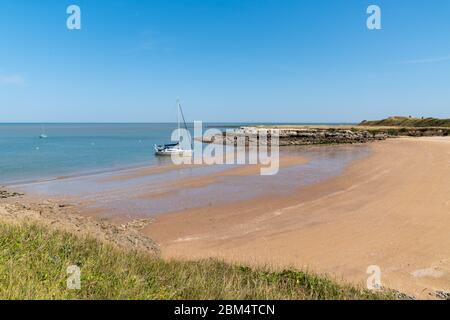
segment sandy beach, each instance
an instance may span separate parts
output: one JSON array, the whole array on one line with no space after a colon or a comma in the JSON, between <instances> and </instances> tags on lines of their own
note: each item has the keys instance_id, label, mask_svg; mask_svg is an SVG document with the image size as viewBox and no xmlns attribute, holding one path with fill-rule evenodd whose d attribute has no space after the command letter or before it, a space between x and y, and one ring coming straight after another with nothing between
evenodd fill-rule
<instances>
[{"instance_id":1,"label":"sandy beach","mask_svg":"<svg viewBox=\"0 0 450 320\"><path fill-rule=\"evenodd\" d=\"M396 289L419 298L431 298L434 291L450 291L450 147L450 138L401 138L370 144L372 155L349 166L343 174L319 183L303 187L285 196L266 196L244 201L229 203L225 205L196 208L159 216L142 231L159 243L164 257L191 259L215 257L252 264L263 264L281 268L289 266L332 275L336 278L364 285L368 276L366 270L370 265L380 266L382 286Z\"/></svg>"}]
</instances>

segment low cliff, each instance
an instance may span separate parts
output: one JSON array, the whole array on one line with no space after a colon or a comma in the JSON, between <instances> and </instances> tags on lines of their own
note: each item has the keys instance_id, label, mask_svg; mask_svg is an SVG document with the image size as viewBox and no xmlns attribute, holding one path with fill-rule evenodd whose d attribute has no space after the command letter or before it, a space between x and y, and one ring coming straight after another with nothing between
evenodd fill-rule
<instances>
[{"instance_id":1,"label":"low cliff","mask_svg":"<svg viewBox=\"0 0 450 320\"><path fill-rule=\"evenodd\" d=\"M225 132L221 135L216 135L204 138L203 141L209 143L216 143L234 145L243 144L248 145L252 143L258 143L259 140L266 139L272 141L273 134L273 130L277 129L279 133L279 146L298 145L336 144L341 144L364 143L377 140L383 140L387 138L389 134L382 132L373 132L366 130L339 128L282 128L260 127L242 127L231 131Z\"/></svg>"},{"instance_id":2,"label":"low cliff","mask_svg":"<svg viewBox=\"0 0 450 320\"><path fill-rule=\"evenodd\" d=\"M279 146L298 145L342 144L364 143L391 138L405 136L413 137L436 136L450 136L450 128L440 127L401 127L379 126L364 126L363 124L354 126L345 125L341 126L266 126L244 127L232 130L228 130L219 135L204 137L202 142L211 143L215 143L231 145L248 145L253 143L257 144L261 139L267 139L272 142L273 129L279 132Z\"/></svg>"}]
</instances>

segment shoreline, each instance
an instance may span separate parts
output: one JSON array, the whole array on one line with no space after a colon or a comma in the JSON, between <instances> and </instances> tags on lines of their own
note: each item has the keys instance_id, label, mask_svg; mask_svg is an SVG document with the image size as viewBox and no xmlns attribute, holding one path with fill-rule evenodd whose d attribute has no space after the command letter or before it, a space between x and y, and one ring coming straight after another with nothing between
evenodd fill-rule
<instances>
[{"instance_id":1,"label":"shoreline","mask_svg":"<svg viewBox=\"0 0 450 320\"><path fill-rule=\"evenodd\" d=\"M0 184L4 187L9 188L16 188L29 185L42 183L55 181L67 179L73 179L86 177L106 175L113 174L117 174L130 171L142 170L157 169L163 167L170 167L170 164L166 165L159 165L155 164L145 165L144 163L119 167L115 168L113 167L101 169L90 170L83 172L75 173L64 175L54 176L45 178L41 178L26 180L8 182Z\"/></svg>"},{"instance_id":2,"label":"shoreline","mask_svg":"<svg viewBox=\"0 0 450 320\"><path fill-rule=\"evenodd\" d=\"M89 214L105 218L118 218L151 217L196 207L218 205L275 194L291 193L298 185L306 185L338 175L353 160L367 156L369 149L366 144L355 145L290 147L284 148L280 155L280 171L275 176L259 176L260 165L197 165L150 167L98 175L38 183L10 189L39 197L79 203L86 208Z\"/></svg>"}]
</instances>

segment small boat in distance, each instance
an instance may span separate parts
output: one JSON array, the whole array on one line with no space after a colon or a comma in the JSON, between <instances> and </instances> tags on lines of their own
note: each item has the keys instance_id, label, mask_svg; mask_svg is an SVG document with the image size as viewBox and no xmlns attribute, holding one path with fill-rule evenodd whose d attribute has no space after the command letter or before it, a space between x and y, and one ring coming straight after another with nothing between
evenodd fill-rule
<instances>
[{"instance_id":1,"label":"small boat in distance","mask_svg":"<svg viewBox=\"0 0 450 320\"><path fill-rule=\"evenodd\" d=\"M44 126L41 126L41 133L39 137L40 139L44 139L48 138L48 135L46 134Z\"/></svg>"},{"instance_id":2,"label":"small boat in distance","mask_svg":"<svg viewBox=\"0 0 450 320\"><path fill-rule=\"evenodd\" d=\"M187 157L191 157L193 153L192 149L183 149L180 144L181 138L179 134L178 140L176 143L157 145L154 146L156 156L170 156L174 154L181 156ZM182 109L179 100L177 100L177 119L178 131L180 128L180 114L183 120L185 129L188 130Z\"/></svg>"}]
</instances>

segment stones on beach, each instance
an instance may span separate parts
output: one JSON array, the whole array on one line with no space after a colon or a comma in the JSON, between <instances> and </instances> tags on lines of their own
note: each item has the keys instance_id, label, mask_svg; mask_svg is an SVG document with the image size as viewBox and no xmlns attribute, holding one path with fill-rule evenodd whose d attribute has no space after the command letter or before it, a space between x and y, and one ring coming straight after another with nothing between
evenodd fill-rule
<instances>
[{"instance_id":1,"label":"stones on beach","mask_svg":"<svg viewBox=\"0 0 450 320\"><path fill-rule=\"evenodd\" d=\"M6 199L16 197L20 197L24 195L23 193L14 192L10 192L5 190L0 190L0 199Z\"/></svg>"},{"instance_id":2,"label":"stones on beach","mask_svg":"<svg viewBox=\"0 0 450 320\"><path fill-rule=\"evenodd\" d=\"M436 291L432 294L434 294L434 296L440 299L445 300L450 300L450 292L440 291Z\"/></svg>"},{"instance_id":3,"label":"stones on beach","mask_svg":"<svg viewBox=\"0 0 450 320\"><path fill-rule=\"evenodd\" d=\"M153 219L135 219L137 220L133 220L125 224L122 224L120 227L121 230L126 230L130 229L137 230L141 230L154 221Z\"/></svg>"},{"instance_id":4,"label":"stones on beach","mask_svg":"<svg viewBox=\"0 0 450 320\"><path fill-rule=\"evenodd\" d=\"M386 292L390 293L396 298L394 299L401 300L416 300L416 298L410 295L404 293L398 290L392 289L386 289Z\"/></svg>"}]
</instances>

